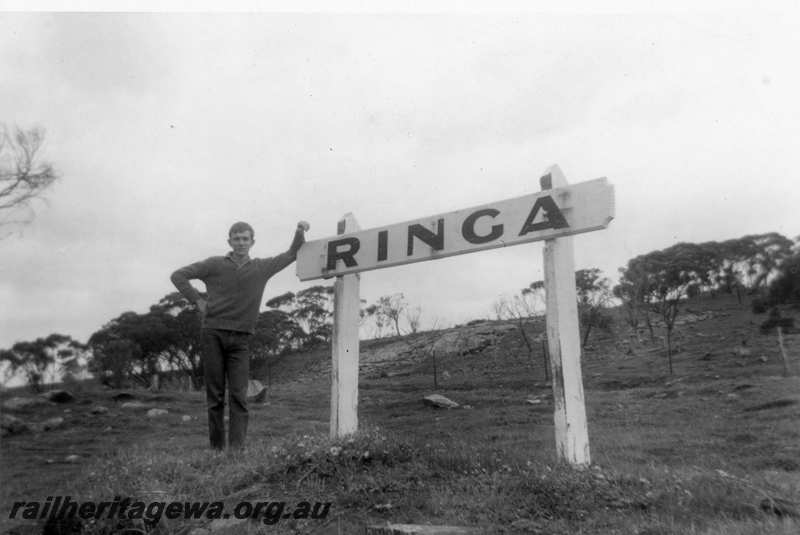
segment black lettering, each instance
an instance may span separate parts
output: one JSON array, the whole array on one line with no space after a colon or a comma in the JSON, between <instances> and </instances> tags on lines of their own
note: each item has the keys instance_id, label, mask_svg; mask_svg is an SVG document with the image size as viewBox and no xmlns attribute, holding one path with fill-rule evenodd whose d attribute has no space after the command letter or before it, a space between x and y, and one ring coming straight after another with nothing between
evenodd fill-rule
<instances>
[{"instance_id":1,"label":"black lettering","mask_svg":"<svg viewBox=\"0 0 800 535\"><path fill-rule=\"evenodd\" d=\"M356 267L357 263L354 256L360 248L360 241L354 237L333 240L328 242L327 255L327 262L326 269L331 271L336 269L337 260L343 260L346 267ZM349 249L340 251L337 249L341 246L348 246Z\"/></svg>"},{"instance_id":2,"label":"black lettering","mask_svg":"<svg viewBox=\"0 0 800 535\"><path fill-rule=\"evenodd\" d=\"M209 504L208 502L184 502L184 518L191 519L200 519L207 508L208 508Z\"/></svg>"},{"instance_id":3,"label":"black lettering","mask_svg":"<svg viewBox=\"0 0 800 535\"><path fill-rule=\"evenodd\" d=\"M444 247L444 219L440 218L437 222L437 231L435 234L423 225L415 224L408 227L407 256L413 256L413 240L415 236L435 250L442 250Z\"/></svg>"},{"instance_id":4,"label":"black lettering","mask_svg":"<svg viewBox=\"0 0 800 535\"><path fill-rule=\"evenodd\" d=\"M78 515L81 519L88 520L94 517L95 509L95 504L92 502L83 502L80 506L78 510Z\"/></svg>"},{"instance_id":5,"label":"black lettering","mask_svg":"<svg viewBox=\"0 0 800 535\"><path fill-rule=\"evenodd\" d=\"M50 511L50 518L54 517L57 513L61 504L62 498L61 496L56 496L52 507Z\"/></svg>"},{"instance_id":6,"label":"black lettering","mask_svg":"<svg viewBox=\"0 0 800 535\"><path fill-rule=\"evenodd\" d=\"M153 524L157 524L161 518L163 514L165 506L165 502L151 502L146 509L146 513L147 520Z\"/></svg>"},{"instance_id":7,"label":"black lettering","mask_svg":"<svg viewBox=\"0 0 800 535\"><path fill-rule=\"evenodd\" d=\"M298 503L294 511L293 516L294 519L305 519L309 518L311 507L311 503L304 501Z\"/></svg>"},{"instance_id":8,"label":"black lettering","mask_svg":"<svg viewBox=\"0 0 800 535\"><path fill-rule=\"evenodd\" d=\"M172 502L167 505L165 513L166 518L172 520L180 518L182 516L183 510L182 503L178 502Z\"/></svg>"},{"instance_id":9,"label":"black lettering","mask_svg":"<svg viewBox=\"0 0 800 535\"><path fill-rule=\"evenodd\" d=\"M24 507L26 503L26 502L22 501L24 502L14 502L11 512L9 514L9 519L11 519L15 518L18 509Z\"/></svg>"},{"instance_id":10,"label":"black lettering","mask_svg":"<svg viewBox=\"0 0 800 535\"><path fill-rule=\"evenodd\" d=\"M130 498L126 497L120 503L119 501L120 508L118 516L118 518L123 519L125 514L126 509L130 506L131 500ZM115 497L115 501L120 498L119 497Z\"/></svg>"},{"instance_id":11,"label":"black lettering","mask_svg":"<svg viewBox=\"0 0 800 535\"><path fill-rule=\"evenodd\" d=\"M262 522L267 525L275 524L281 519L285 505L285 502L271 502L267 507L264 513Z\"/></svg>"},{"instance_id":12,"label":"black lettering","mask_svg":"<svg viewBox=\"0 0 800 535\"><path fill-rule=\"evenodd\" d=\"M98 505L97 510L95 514L95 518L101 518L104 511L111 506L111 502L99 502Z\"/></svg>"},{"instance_id":13,"label":"black lettering","mask_svg":"<svg viewBox=\"0 0 800 535\"><path fill-rule=\"evenodd\" d=\"M388 257L388 231L384 230L378 233L378 250L377 261L385 261Z\"/></svg>"},{"instance_id":14,"label":"black lettering","mask_svg":"<svg viewBox=\"0 0 800 535\"><path fill-rule=\"evenodd\" d=\"M60 518L74 518L77 513L78 505L76 502L72 501L70 496L65 496L64 500L59 509L57 517Z\"/></svg>"},{"instance_id":15,"label":"black lettering","mask_svg":"<svg viewBox=\"0 0 800 535\"><path fill-rule=\"evenodd\" d=\"M140 501L135 501L131 506L126 515L128 519L142 519L145 511L145 504Z\"/></svg>"},{"instance_id":16,"label":"black lettering","mask_svg":"<svg viewBox=\"0 0 800 535\"><path fill-rule=\"evenodd\" d=\"M465 220L462 226L462 234L465 240L474 244L480 244L492 241L502 236L504 228L502 224L492 226L489 234L482 236L476 234L474 226L478 218L485 216L489 216L495 218L500 212L495 209L489 208L476 211L468 216Z\"/></svg>"},{"instance_id":17,"label":"black lettering","mask_svg":"<svg viewBox=\"0 0 800 535\"><path fill-rule=\"evenodd\" d=\"M43 508L40 514L40 518L44 519L45 518L46 518L51 506L52 506L53 496L46 497L47 498Z\"/></svg>"},{"instance_id":18,"label":"black lettering","mask_svg":"<svg viewBox=\"0 0 800 535\"><path fill-rule=\"evenodd\" d=\"M544 230L548 228L552 228L557 229L569 226L563 214L550 195L537 198L519 234L520 237L530 232ZM534 221L541 210L545 211L545 220L535 224Z\"/></svg>"},{"instance_id":19,"label":"black lettering","mask_svg":"<svg viewBox=\"0 0 800 535\"><path fill-rule=\"evenodd\" d=\"M316 519L323 519L327 517L332 502L326 502L323 504L316 502L314 506L311 514L311 518ZM323 508L320 511L320 506Z\"/></svg>"},{"instance_id":20,"label":"black lettering","mask_svg":"<svg viewBox=\"0 0 800 535\"><path fill-rule=\"evenodd\" d=\"M239 519L243 519L248 518L252 515L253 511L253 507L250 503L245 501L237 504L234 510L234 514L235 518Z\"/></svg>"},{"instance_id":21,"label":"black lettering","mask_svg":"<svg viewBox=\"0 0 800 535\"><path fill-rule=\"evenodd\" d=\"M22 518L28 520L34 520L38 518L39 506L38 502L28 502L22 514Z\"/></svg>"},{"instance_id":22,"label":"black lettering","mask_svg":"<svg viewBox=\"0 0 800 535\"><path fill-rule=\"evenodd\" d=\"M220 501L212 502L210 506L206 512L206 518L211 519L219 519L223 517L224 509L224 503Z\"/></svg>"}]
</instances>

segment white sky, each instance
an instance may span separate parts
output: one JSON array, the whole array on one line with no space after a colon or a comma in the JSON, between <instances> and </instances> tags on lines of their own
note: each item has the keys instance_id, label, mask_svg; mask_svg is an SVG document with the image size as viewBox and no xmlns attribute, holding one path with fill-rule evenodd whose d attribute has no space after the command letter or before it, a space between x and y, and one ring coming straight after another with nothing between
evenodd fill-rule
<instances>
[{"instance_id":1,"label":"white sky","mask_svg":"<svg viewBox=\"0 0 800 535\"><path fill-rule=\"evenodd\" d=\"M227 228L236 220L248 220L257 230L252 256L269 256L286 250L298 219L311 222L310 240L335 234L337 219L351 211L365 229L537 192L539 175L549 164L558 163L572 183L605 176L616 186L616 218L607 230L575 237L577 267L600 267L610 276L631 257L681 241L719 240L774 230L792 238L800 234L800 188L795 174L800 167L800 89L798 11L743 8L724 10L511 12L507 10L433 13L0 13L0 122L25 127L40 125L48 130L44 155L62 175L30 225L0 241L0 347L59 331L82 340L127 309L142 312L173 289L168 276L175 268L227 250ZM423 307L423 323L451 324L492 314L492 302L542 277L541 245L530 244L362 274L361 296L371 302L385 294L404 292L410 304ZM316 283L298 283L293 266L270 280L264 299Z\"/></svg>"}]
</instances>

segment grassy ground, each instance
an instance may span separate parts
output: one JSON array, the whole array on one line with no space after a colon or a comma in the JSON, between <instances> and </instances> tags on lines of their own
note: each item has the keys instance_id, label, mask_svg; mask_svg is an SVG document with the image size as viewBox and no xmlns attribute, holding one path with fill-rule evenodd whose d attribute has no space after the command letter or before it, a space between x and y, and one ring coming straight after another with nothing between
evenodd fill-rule
<instances>
[{"instance_id":1,"label":"grassy ground","mask_svg":"<svg viewBox=\"0 0 800 535\"><path fill-rule=\"evenodd\" d=\"M631 353L619 335L596 334L584 355L583 366L593 466L581 472L555 462L552 402L538 359L529 359L516 332L508 331L494 344L470 355L438 354L438 389L433 387L432 362L426 357L407 356L361 373L359 409L360 433L347 441L328 440L329 383L326 351L292 356L273 366L271 388L266 403L253 405L247 452L219 454L207 451L203 395L196 393L135 394L151 406L169 409L168 415L148 420L143 410L122 409L111 398L114 392L85 387L74 404L18 411L17 415L37 420L58 414L67 420L59 429L3 439L0 511L10 511L12 502L69 494L76 500L110 500L117 496L162 501L225 501L229 511L239 501L331 502L326 519L282 518L272 525L259 520L230 527L232 533L360 533L365 525L386 522L474 526L488 533L752 534L800 532L800 519L792 516L792 502L800 502L800 377L782 377L776 335L759 335L757 326L762 318L723 298L689 304L697 312L712 311L713 318L678 327L680 351L675 357L675 374L670 376L658 343L633 341ZM435 391L471 408L439 410L423 406L421 397ZM210 522L162 519L153 533L182 533ZM800 354L799 335L789 334L784 341L796 368ZM106 415L92 415L90 408L99 402L110 409ZM25 523L2 513L2 528ZM115 527L106 522L90 527L97 533ZM63 461L71 452L80 456L77 464ZM367 350L388 342L373 342Z\"/></svg>"}]
</instances>

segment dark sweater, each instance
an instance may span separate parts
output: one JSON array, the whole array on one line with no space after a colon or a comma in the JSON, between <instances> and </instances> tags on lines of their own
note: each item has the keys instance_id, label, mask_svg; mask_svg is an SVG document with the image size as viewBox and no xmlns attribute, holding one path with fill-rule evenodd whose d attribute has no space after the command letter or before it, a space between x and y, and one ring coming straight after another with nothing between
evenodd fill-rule
<instances>
[{"instance_id":1,"label":"dark sweater","mask_svg":"<svg viewBox=\"0 0 800 535\"><path fill-rule=\"evenodd\" d=\"M226 256L214 256L178 269L171 276L171 280L180 293L194 304L202 297L189 281L193 279L200 280L205 283L208 295L206 315L202 320L202 327L254 333L261 301L267 281L274 275L292 263L296 258L297 251L304 242L303 232L298 229L289 250L274 257L262 259L248 259L242 266L237 266L229 252Z\"/></svg>"}]
</instances>

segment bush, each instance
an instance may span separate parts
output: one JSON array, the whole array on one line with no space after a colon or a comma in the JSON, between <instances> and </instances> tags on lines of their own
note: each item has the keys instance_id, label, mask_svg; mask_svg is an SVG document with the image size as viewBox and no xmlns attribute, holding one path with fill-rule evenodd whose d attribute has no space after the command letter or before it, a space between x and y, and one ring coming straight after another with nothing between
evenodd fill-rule
<instances>
[{"instance_id":1,"label":"bush","mask_svg":"<svg viewBox=\"0 0 800 535\"><path fill-rule=\"evenodd\" d=\"M767 303L763 298L754 298L751 303L751 309L754 314L762 314L766 312L768 308Z\"/></svg>"},{"instance_id":2,"label":"bush","mask_svg":"<svg viewBox=\"0 0 800 535\"><path fill-rule=\"evenodd\" d=\"M800 302L800 254L796 254L781 264L779 275L769 284L769 301L775 304L792 303L796 303Z\"/></svg>"}]
</instances>

